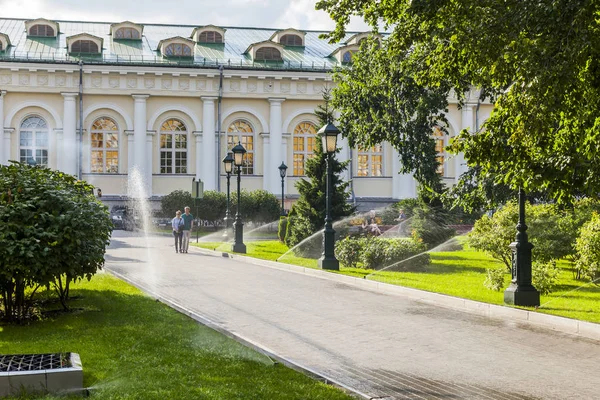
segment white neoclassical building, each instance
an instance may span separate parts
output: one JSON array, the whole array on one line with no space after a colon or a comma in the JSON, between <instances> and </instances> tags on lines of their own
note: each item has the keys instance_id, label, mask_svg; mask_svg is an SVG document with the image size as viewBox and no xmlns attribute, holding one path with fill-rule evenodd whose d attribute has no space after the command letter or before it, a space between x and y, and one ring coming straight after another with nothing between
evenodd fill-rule
<instances>
[{"instance_id":1,"label":"white neoclassical building","mask_svg":"<svg viewBox=\"0 0 600 400\"><path fill-rule=\"evenodd\" d=\"M265 189L281 197L281 179L277 168L283 162L289 166L284 188L287 204L298 197L294 182L304 176L304 161L311 156L318 126L314 111L321 101L323 88L332 86L330 74L333 68L349 63L360 42L368 33L349 34L343 43L333 44L319 38L320 32L293 29L276 29L138 24L127 21L115 23L9 19L1 18L0 23L0 157L0 164L15 160L36 162L80 177L101 189L105 201L120 201L132 194L134 175L151 198L156 199L177 189L190 190L192 178L202 179L205 190L224 190L226 178L221 163L229 146L240 141L247 150L241 185L248 190ZM399 174L400 166L397 154L387 143L368 149L352 149L342 140L340 158L352 161L345 178L351 181L353 200L364 204L383 203L416 195L416 186L412 176ZM477 96L460 110L453 103L448 113L450 137L464 128L473 128L490 113L491 105L477 103ZM440 172L451 185L465 168L462 157L447 158L443 151L448 136L441 135L436 139L443 162Z\"/></svg>"}]
</instances>

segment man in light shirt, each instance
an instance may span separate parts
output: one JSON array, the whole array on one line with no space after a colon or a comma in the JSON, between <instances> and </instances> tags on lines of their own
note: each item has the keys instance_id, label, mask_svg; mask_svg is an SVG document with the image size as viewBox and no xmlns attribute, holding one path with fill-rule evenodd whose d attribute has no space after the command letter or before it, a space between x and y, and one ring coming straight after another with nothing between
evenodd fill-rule
<instances>
[{"instance_id":1,"label":"man in light shirt","mask_svg":"<svg viewBox=\"0 0 600 400\"><path fill-rule=\"evenodd\" d=\"M191 230L193 226L193 222L194 216L190 212L190 207L186 206L185 209L185 213L181 216L184 221L183 234L183 244L181 252L188 253Z\"/></svg>"}]
</instances>

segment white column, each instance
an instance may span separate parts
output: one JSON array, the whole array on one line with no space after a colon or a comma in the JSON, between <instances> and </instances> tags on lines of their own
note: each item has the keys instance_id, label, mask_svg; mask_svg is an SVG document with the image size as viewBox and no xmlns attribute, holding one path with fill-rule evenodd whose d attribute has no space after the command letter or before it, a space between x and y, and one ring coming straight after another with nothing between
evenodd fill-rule
<instances>
[{"instance_id":1,"label":"white column","mask_svg":"<svg viewBox=\"0 0 600 400\"><path fill-rule=\"evenodd\" d=\"M344 162L350 160L350 149L347 138L339 136L337 145L341 149L337 157L340 162ZM346 170L342 173L341 178L345 181L349 181L351 174L350 168L352 168L352 164L348 164ZM317 140L321 140L321 138L317 138Z\"/></svg>"},{"instance_id":2,"label":"white column","mask_svg":"<svg viewBox=\"0 0 600 400\"><path fill-rule=\"evenodd\" d=\"M131 176L132 166L134 162L134 131L130 130L125 130L124 132L127 137L127 160L128 182L128 188L127 193L129 197L133 197L133 187L131 181Z\"/></svg>"},{"instance_id":3,"label":"white column","mask_svg":"<svg viewBox=\"0 0 600 400\"><path fill-rule=\"evenodd\" d=\"M6 160L6 164L8 164L8 161L11 160L11 135L14 131L14 128L6 128L6 126L3 130L3 140L4 144L3 148L4 152L4 159ZM19 160L19 159L18 155L17 157L13 157L17 160ZM0 154L1 157L3 155L1 154Z\"/></svg>"},{"instance_id":4,"label":"white column","mask_svg":"<svg viewBox=\"0 0 600 400\"><path fill-rule=\"evenodd\" d=\"M64 99L62 145L61 147L57 142L57 167L67 174L77 175L78 155L77 133L76 100L79 93L61 93Z\"/></svg>"},{"instance_id":5,"label":"white column","mask_svg":"<svg viewBox=\"0 0 600 400\"><path fill-rule=\"evenodd\" d=\"M202 171L202 163L203 159L202 155L203 141L202 132L200 131L191 132L195 138L195 176L196 180L202 179L201 173Z\"/></svg>"},{"instance_id":6,"label":"white column","mask_svg":"<svg viewBox=\"0 0 600 400\"><path fill-rule=\"evenodd\" d=\"M0 141L0 165L7 164L8 162L10 147L10 141L6 144L5 137ZM0 89L0 132L4 137L4 96L6 95L6 91ZM8 146L8 151L6 150ZM9 138L10 140L10 135Z\"/></svg>"},{"instance_id":7,"label":"white column","mask_svg":"<svg viewBox=\"0 0 600 400\"><path fill-rule=\"evenodd\" d=\"M280 178L278 168L280 166L282 159L282 155L276 150L281 149L282 143L282 104L285 99L281 98L269 98L270 108L270 115L269 130L270 142L272 151L270 155L268 163L264 167L264 178L268 183L269 191L275 194L280 192Z\"/></svg>"},{"instance_id":8,"label":"white column","mask_svg":"<svg viewBox=\"0 0 600 400\"><path fill-rule=\"evenodd\" d=\"M131 177L133 171L137 169L139 178L142 182L137 183L141 185L134 189L133 195L138 197L145 196L150 192L149 187L150 182L147 177L146 160L147 144L146 146L147 114L146 106L149 95L133 95L134 101L134 141L133 162L130 163L128 172ZM134 183L130 179L129 183ZM143 193L138 192L143 189Z\"/></svg>"},{"instance_id":9,"label":"white column","mask_svg":"<svg viewBox=\"0 0 600 400\"><path fill-rule=\"evenodd\" d=\"M147 191L146 193L148 197L151 197L153 193L153 138L157 131L147 131L146 134L146 178L148 183L147 186Z\"/></svg>"},{"instance_id":10,"label":"white column","mask_svg":"<svg viewBox=\"0 0 600 400\"><path fill-rule=\"evenodd\" d=\"M261 135L263 139L263 190L271 191L270 185L270 181L268 179L268 174L267 170L270 163L271 154L270 153L270 133L262 133Z\"/></svg>"},{"instance_id":11,"label":"white column","mask_svg":"<svg viewBox=\"0 0 600 400\"><path fill-rule=\"evenodd\" d=\"M201 97L203 104L203 136L202 140L203 148L201 154L199 151L199 145L197 140L196 143L197 159L201 157L202 159L200 172L196 172L204 182L204 190L216 190L217 186L217 160L220 149L216 149L215 142L215 101L218 97ZM197 169L199 164L197 163Z\"/></svg>"},{"instance_id":12,"label":"white column","mask_svg":"<svg viewBox=\"0 0 600 400\"><path fill-rule=\"evenodd\" d=\"M396 149L393 149L392 154L393 154L392 171L392 198L398 200L408 198L417 198L417 184L412 174L400 174L399 172L402 166L399 155Z\"/></svg>"},{"instance_id":13,"label":"white column","mask_svg":"<svg viewBox=\"0 0 600 400\"><path fill-rule=\"evenodd\" d=\"M474 120L474 112L473 105L469 104L465 104L462 110L462 117L461 130L468 129L472 131L475 129ZM454 157L455 163L455 179L457 183L461 174L467 171L468 168L465 161L463 153L459 153Z\"/></svg>"}]
</instances>

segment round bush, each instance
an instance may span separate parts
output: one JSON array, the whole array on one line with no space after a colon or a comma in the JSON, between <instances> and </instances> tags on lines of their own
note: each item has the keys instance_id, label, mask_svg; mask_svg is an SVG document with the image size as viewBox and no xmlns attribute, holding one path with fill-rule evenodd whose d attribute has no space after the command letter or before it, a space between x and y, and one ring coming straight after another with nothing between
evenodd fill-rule
<instances>
[{"instance_id":1,"label":"round bush","mask_svg":"<svg viewBox=\"0 0 600 400\"><path fill-rule=\"evenodd\" d=\"M593 281L600 278L600 216L596 213L594 213L590 221L583 225L580 231L580 235L576 242L576 248L578 256L576 267L580 272L582 276Z\"/></svg>"}]
</instances>

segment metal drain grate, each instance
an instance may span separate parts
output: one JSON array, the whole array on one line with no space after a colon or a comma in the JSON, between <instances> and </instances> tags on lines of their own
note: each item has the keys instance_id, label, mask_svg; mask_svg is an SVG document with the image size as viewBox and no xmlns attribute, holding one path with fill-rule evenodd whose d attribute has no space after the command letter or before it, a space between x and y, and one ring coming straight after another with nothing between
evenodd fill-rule
<instances>
[{"instance_id":1,"label":"metal drain grate","mask_svg":"<svg viewBox=\"0 0 600 400\"><path fill-rule=\"evenodd\" d=\"M40 354L18 355L0 355L0 372L21 371L35 371L66 368L71 367L70 357L71 353L52 353L50 354Z\"/></svg>"}]
</instances>

